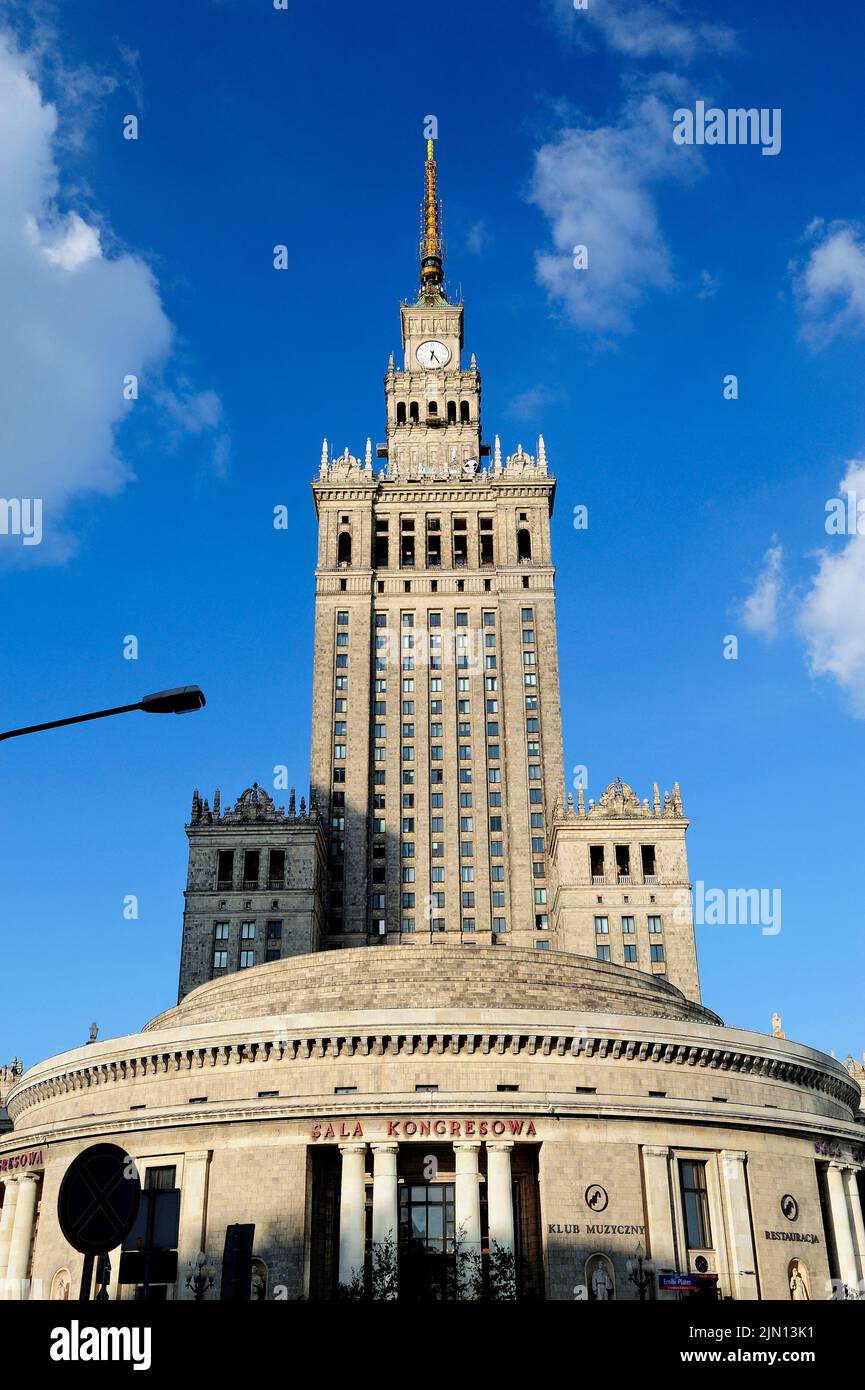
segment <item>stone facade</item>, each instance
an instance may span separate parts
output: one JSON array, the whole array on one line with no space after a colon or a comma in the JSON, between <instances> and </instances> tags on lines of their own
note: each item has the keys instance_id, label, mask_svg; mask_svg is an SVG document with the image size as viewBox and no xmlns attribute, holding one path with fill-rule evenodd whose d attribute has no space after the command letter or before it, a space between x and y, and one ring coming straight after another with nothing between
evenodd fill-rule
<instances>
[{"instance_id":1,"label":"stone facade","mask_svg":"<svg viewBox=\"0 0 865 1390\"><path fill-rule=\"evenodd\" d=\"M446 997L465 949L444 947L442 952L362 951L287 960L206 984L138 1034L81 1047L31 1068L13 1085L8 1104L16 1130L0 1139L0 1177L13 1194L12 1230L18 1231L7 1297L26 1274L46 1298L64 1272L75 1287L82 1266L56 1226L56 1191L72 1156L91 1143L107 1138L131 1152L146 1183L148 1168L170 1170L181 1195L177 1244L179 1275L166 1296L188 1298L183 1275L200 1247L219 1271L228 1225L254 1223L254 1254L266 1272L268 1298L329 1297L364 1257L376 1219L398 1225L407 1194L434 1174L481 1245L510 1240L534 1297L589 1299L595 1265L609 1269L616 1299L637 1298L624 1266L640 1241L660 1272L690 1273L701 1258L726 1297L788 1299L792 1260L804 1270L812 1298L831 1296L834 1279L854 1286L865 1274L865 1239L852 1195L865 1158L857 1087L842 1064L796 1042L729 1028L662 980L590 959L479 947L472 960L478 967L460 996ZM705 1185L705 1223L695 1246L682 1192L695 1163ZM442 975L414 976L418 960L443 962ZM515 1207L502 1204L501 1176L512 1179ZM113 1293L133 1297L134 1285L119 1285L115 1251ZM31 1262L20 1253L38 1216ZM39 1152L39 1163L15 1167L16 1159Z\"/></svg>"},{"instance_id":2,"label":"stone facade","mask_svg":"<svg viewBox=\"0 0 865 1390\"><path fill-rule=\"evenodd\" d=\"M276 806L269 795L255 784L239 797L234 806L222 807L218 790L212 807L195 792L187 832L189 843L189 862L182 938L179 998L204 981L269 961L318 950L323 927L325 879L325 842L316 807L307 808L303 797L297 810L294 790L290 795L288 809Z\"/></svg>"},{"instance_id":3,"label":"stone facade","mask_svg":"<svg viewBox=\"0 0 865 1390\"><path fill-rule=\"evenodd\" d=\"M542 438L533 455L518 447L503 459L500 441L484 443L481 418L481 378L475 357L463 364L464 308L444 294L434 158L427 161L420 296L400 306L403 366L389 361L385 377L386 439L374 452L385 464L374 468L371 439L362 454L332 454L326 439L313 492L318 526L311 784L329 822L329 908L323 945L429 944L441 936L470 945L494 942L549 949L547 810L551 795L564 783L550 526L555 491Z\"/></svg>"},{"instance_id":4,"label":"stone facade","mask_svg":"<svg viewBox=\"0 0 865 1390\"><path fill-rule=\"evenodd\" d=\"M553 888L552 923L560 949L589 955L666 977L692 999L700 998L691 897L685 842L688 821L684 817L678 784L662 798L655 783L652 801L640 801L630 787L616 779L596 803L579 790L576 807L572 794L565 805L559 799L551 817L550 853Z\"/></svg>"},{"instance_id":5,"label":"stone facade","mask_svg":"<svg viewBox=\"0 0 865 1390\"><path fill-rule=\"evenodd\" d=\"M672 1299L667 1274L694 1281L686 1296L782 1300L865 1294L861 1069L784 1038L730 1028L700 1002L680 788L643 802L618 778L596 802L565 797L549 521L555 492L542 439L534 456L482 444L478 364L462 368L463 309L444 296L434 160L428 149L419 302L401 306L405 367L387 366L387 442L360 458L324 451L313 493L319 523L310 805L280 807L255 783L228 809L193 796L179 1003L127 1037L96 1041L0 1078L11 1131L0 1132L0 1296L65 1298L81 1283L82 1261L59 1231L56 1196L72 1158L95 1142L112 1141L132 1155L150 1203L162 1203L161 1273L146 1289L132 1263L113 1251L110 1297L191 1298L185 1276L201 1250L217 1272L213 1297L228 1295L223 1254L237 1225L254 1228L242 1295L330 1300L359 1283L384 1296L373 1269L392 1241L401 1298L474 1297L473 1267L489 1285L496 1253L511 1262L518 1297L582 1301L638 1298L627 1264L640 1248L652 1261L649 1297Z\"/></svg>"}]
</instances>

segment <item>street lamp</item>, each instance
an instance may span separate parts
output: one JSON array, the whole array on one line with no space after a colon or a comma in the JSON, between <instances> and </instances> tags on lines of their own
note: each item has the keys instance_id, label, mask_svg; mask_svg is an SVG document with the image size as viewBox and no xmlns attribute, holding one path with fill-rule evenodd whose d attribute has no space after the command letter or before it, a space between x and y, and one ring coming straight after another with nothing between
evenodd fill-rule
<instances>
[{"instance_id":1,"label":"street lamp","mask_svg":"<svg viewBox=\"0 0 865 1390\"><path fill-rule=\"evenodd\" d=\"M641 1242L638 1242L634 1255L626 1261L626 1270L627 1276L637 1289L641 1301L645 1300L648 1288L652 1285L654 1277L654 1262L644 1257L644 1252Z\"/></svg>"},{"instance_id":2,"label":"street lamp","mask_svg":"<svg viewBox=\"0 0 865 1390\"><path fill-rule=\"evenodd\" d=\"M207 1291L213 1287L215 1278L213 1267L207 1264L207 1258L204 1251L199 1251L194 1260L190 1260L188 1266L189 1273L186 1278L186 1288L192 1291L195 1301L201 1301Z\"/></svg>"},{"instance_id":3,"label":"street lamp","mask_svg":"<svg viewBox=\"0 0 865 1390\"><path fill-rule=\"evenodd\" d=\"M204 694L196 684L152 693L136 703L16 729L0 733L0 741L53 728L69 725L138 710L149 713L168 714L181 714L198 710L204 707L206 702Z\"/></svg>"}]
</instances>

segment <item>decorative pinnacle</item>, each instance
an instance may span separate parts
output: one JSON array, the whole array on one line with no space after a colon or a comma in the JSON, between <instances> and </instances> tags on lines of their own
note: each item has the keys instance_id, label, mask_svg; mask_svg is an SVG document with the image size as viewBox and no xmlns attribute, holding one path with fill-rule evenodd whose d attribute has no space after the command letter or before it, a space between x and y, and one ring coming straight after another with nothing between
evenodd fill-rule
<instances>
[{"instance_id":1,"label":"decorative pinnacle","mask_svg":"<svg viewBox=\"0 0 865 1390\"><path fill-rule=\"evenodd\" d=\"M421 215L420 266L421 297L432 301L443 297L441 288L444 279L443 266L443 242L441 232L441 212L437 189L437 174L433 142L431 138L427 142L427 158L425 166L425 192Z\"/></svg>"}]
</instances>

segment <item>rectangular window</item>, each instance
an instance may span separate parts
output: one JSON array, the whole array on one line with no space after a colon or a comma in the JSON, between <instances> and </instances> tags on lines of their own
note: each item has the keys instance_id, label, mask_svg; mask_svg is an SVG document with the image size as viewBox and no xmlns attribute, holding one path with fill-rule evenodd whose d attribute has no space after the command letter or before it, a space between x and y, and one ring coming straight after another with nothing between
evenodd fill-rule
<instances>
[{"instance_id":1,"label":"rectangular window","mask_svg":"<svg viewBox=\"0 0 865 1390\"><path fill-rule=\"evenodd\" d=\"M702 1250L711 1248L711 1235L705 1162L692 1160L679 1160L680 1184L687 1245L689 1249L697 1249Z\"/></svg>"},{"instance_id":2,"label":"rectangular window","mask_svg":"<svg viewBox=\"0 0 865 1390\"><path fill-rule=\"evenodd\" d=\"M664 946L660 943L652 943L650 946L650 960L653 962L663 962L665 958L664 953Z\"/></svg>"},{"instance_id":3,"label":"rectangular window","mask_svg":"<svg viewBox=\"0 0 865 1390\"><path fill-rule=\"evenodd\" d=\"M240 969L251 968L254 964L254 952L251 950L247 950L240 953Z\"/></svg>"},{"instance_id":4,"label":"rectangular window","mask_svg":"<svg viewBox=\"0 0 865 1390\"><path fill-rule=\"evenodd\" d=\"M259 873L260 853L256 850L248 850L244 852L243 871L243 884L245 888L258 888L259 880Z\"/></svg>"},{"instance_id":5,"label":"rectangular window","mask_svg":"<svg viewBox=\"0 0 865 1390\"><path fill-rule=\"evenodd\" d=\"M492 918L492 931L496 934L503 934L507 932L507 920L503 917L497 916Z\"/></svg>"},{"instance_id":6,"label":"rectangular window","mask_svg":"<svg viewBox=\"0 0 865 1390\"><path fill-rule=\"evenodd\" d=\"M215 940L228 940L229 936L229 922L215 922L214 933Z\"/></svg>"},{"instance_id":7,"label":"rectangular window","mask_svg":"<svg viewBox=\"0 0 865 1390\"><path fill-rule=\"evenodd\" d=\"M228 950L216 950L214 953L213 965L214 969L223 968L227 968L228 964Z\"/></svg>"},{"instance_id":8,"label":"rectangular window","mask_svg":"<svg viewBox=\"0 0 865 1390\"><path fill-rule=\"evenodd\" d=\"M285 850L271 850L269 855L268 888L280 888L284 885L285 869ZM336 805L336 797L333 801Z\"/></svg>"},{"instance_id":9,"label":"rectangular window","mask_svg":"<svg viewBox=\"0 0 865 1390\"><path fill-rule=\"evenodd\" d=\"M611 962L611 951L609 945L596 945L596 958L598 961Z\"/></svg>"},{"instance_id":10,"label":"rectangular window","mask_svg":"<svg viewBox=\"0 0 865 1390\"><path fill-rule=\"evenodd\" d=\"M621 929L623 934L633 934L635 931L635 919L631 916L621 916Z\"/></svg>"},{"instance_id":11,"label":"rectangular window","mask_svg":"<svg viewBox=\"0 0 865 1390\"><path fill-rule=\"evenodd\" d=\"M609 922L607 917L603 916L595 916L595 929L596 935L607 934L609 933Z\"/></svg>"},{"instance_id":12,"label":"rectangular window","mask_svg":"<svg viewBox=\"0 0 865 1390\"><path fill-rule=\"evenodd\" d=\"M648 918L648 930L650 934L659 934L662 930L661 916L650 915Z\"/></svg>"},{"instance_id":13,"label":"rectangular window","mask_svg":"<svg viewBox=\"0 0 865 1390\"><path fill-rule=\"evenodd\" d=\"M253 940L255 937L255 921L247 921L241 923L241 938L244 940Z\"/></svg>"},{"instance_id":14,"label":"rectangular window","mask_svg":"<svg viewBox=\"0 0 865 1390\"><path fill-rule=\"evenodd\" d=\"M266 923L266 936L268 941L277 941L282 939L282 921L275 920L271 920Z\"/></svg>"},{"instance_id":15,"label":"rectangular window","mask_svg":"<svg viewBox=\"0 0 865 1390\"><path fill-rule=\"evenodd\" d=\"M234 852L230 850L223 850L218 852L217 879L217 887L223 889L233 887L233 870Z\"/></svg>"}]
</instances>

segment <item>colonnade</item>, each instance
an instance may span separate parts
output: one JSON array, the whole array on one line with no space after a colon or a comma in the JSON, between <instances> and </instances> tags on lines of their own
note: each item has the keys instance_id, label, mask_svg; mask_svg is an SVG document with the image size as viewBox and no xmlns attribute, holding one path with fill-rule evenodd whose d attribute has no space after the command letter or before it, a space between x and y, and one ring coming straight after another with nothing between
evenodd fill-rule
<instances>
[{"instance_id":1,"label":"colonnade","mask_svg":"<svg viewBox=\"0 0 865 1390\"><path fill-rule=\"evenodd\" d=\"M366 1142L354 1141L339 1145L342 1159L340 1194L339 1257L339 1282L346 1284L363 1271L365 1258ZM453 1142L455 1161L455 1228L461 1237L461 1248L468 1252L481 1252L480 1169L481 1141L466 1140ZM488 1233L490 1243L514 1252L514 1217L511 1166L512 1141L486 1142ZM398 1144L391 1140L371 1143L373 1162L372 1227L373 1245L380 1244L389 1237L398 1244L399 1227Z\"/></svg>"}]
</instances>

